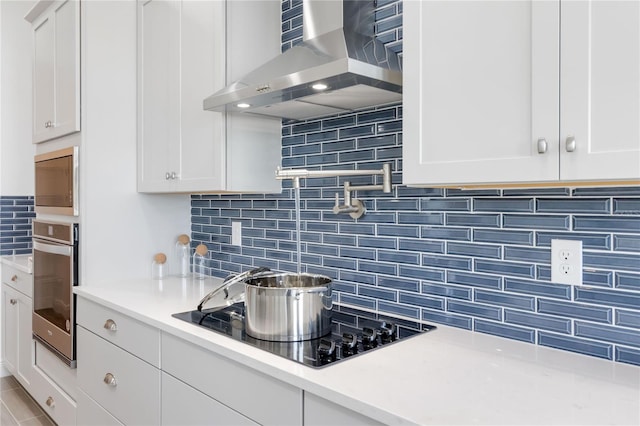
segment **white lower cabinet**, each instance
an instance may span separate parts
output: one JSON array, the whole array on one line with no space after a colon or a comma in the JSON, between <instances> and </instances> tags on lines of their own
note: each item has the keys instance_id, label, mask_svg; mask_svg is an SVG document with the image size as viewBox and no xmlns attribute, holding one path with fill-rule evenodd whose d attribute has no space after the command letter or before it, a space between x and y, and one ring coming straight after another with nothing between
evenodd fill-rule
<instances>
[{"instance_id":1,"label":"white lower cabinet","mask_svg":"<svg viewBox=\"0 0 640 426\"><path fill-rule=\"evenodd\" d=\"M33 367L33 348L34 342L32 336L32 276L5 264L2 268L2 317L0 321L2 336L2 358L5 366L28 391L30 383Z\"/></svg>"},{"instance_id":2,"label":"white lower cabinet","mask_svg":"<svg viewBox=\"0 0 640 426\"><path fill-rule=\"evenodd\" d=\"M210 351L169 334L163 333L161 349L162 370L186 383L233 410L262 425L302 425L302 390L218 355Z\"/></svg>"},{"instance_id":3,"label":"white lower cabinet","mask_svg":"<svg viewBox=\"0 0 640 426\"><path fill-rule=\"evenodd\" d=\"M160 421L160 370L150 364L92 333L81 326L77 326L78 361L78 387L96 401L117 419L125 424L136 425L158 425Z\"/></svg>"},{"instance_id":4,"label":"white lower cabinet","mask_svg":"<svg viewBox=\"0 0 640 426\"><path fill-rule=\"evenodd\" d=\"M162 426L183 426L218 425L222 426L243 425L258 425L241 414L233 410L201 392L168 374L163 372L161 382L162 389L161 410Z\"/></svg>"},{"instance_id":5,"label":"white lower cabinet","mask_svg":"<svg viewBox=\"0 0 640 426\"><path fill-rule=\"evenodd\" d=\"M76 425L76 403L68 394L64 389L60 386L40 368L36 366L33 370L31 385L29 392L33 398L40 406L59 426Z\"/></svg>"},{"instance_id":6,"label":"white lower cabinet","mask_svg":"<svg viewBox=\"0 0 640 426\"><path fill-rule=\"evenodd\" d=\"M305 392L304 397L304 426L324 426L328 425L339 426L359 426L357 425L368 426L381 425L383 424L371 418L329 401L312 394Z\"/></svg>"},{"instance_id":7,"label":"white lower cabinet","mask_svg":"<svg viewBox=\"0 0 640 426\"><path fill-rule=\"evenodd\" d=\"M124 425L114 417L101 406L85 393L79 390L77 398L77 426L121 426Z\"/></svg>"}]
</instances>

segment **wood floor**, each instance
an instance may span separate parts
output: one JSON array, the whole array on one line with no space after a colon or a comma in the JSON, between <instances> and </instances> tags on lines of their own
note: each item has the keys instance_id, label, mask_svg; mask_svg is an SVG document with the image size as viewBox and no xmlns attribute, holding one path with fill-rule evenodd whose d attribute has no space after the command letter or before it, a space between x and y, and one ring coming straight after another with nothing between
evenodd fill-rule
<instances>
[{"instance_id":1,"label":"wood floor","mask_svg":"<svg viewBox=\"0 0 640 426\"><path fill-rule=\"evenodd\" d=\"M52 421L40 408L13 376L9 375L4 377L0 377L0 426L51 426L56 425Z\"/></svg>"}]
</instances>

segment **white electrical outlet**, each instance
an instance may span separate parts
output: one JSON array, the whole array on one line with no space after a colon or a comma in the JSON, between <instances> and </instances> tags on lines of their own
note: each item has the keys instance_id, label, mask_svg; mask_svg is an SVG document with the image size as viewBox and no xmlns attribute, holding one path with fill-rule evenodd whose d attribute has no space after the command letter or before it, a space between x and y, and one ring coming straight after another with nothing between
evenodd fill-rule
<instances>
[{"instance_id":1,"label":"white electrical outlet","mask_svg":"<svg viewBox=\"0 0 640 426\"><path fill-rule=\"evenodd\" d=\"M242 222L232 222L232 245L241 246L242 244Z\"/></svg>"},{"instance_id":2,"label":"white electrical outlet","mask_svg":"<svg viewBox=\"0 0 640 426\"><path fill-rule=\"evenodd\" d=\"M561 240L551 239L551 281L555 283L574 285L582 285L583 279L583 273L582 269L583 265L582 256L582 241L578 240Z\"/></svg>"}]
</instances>

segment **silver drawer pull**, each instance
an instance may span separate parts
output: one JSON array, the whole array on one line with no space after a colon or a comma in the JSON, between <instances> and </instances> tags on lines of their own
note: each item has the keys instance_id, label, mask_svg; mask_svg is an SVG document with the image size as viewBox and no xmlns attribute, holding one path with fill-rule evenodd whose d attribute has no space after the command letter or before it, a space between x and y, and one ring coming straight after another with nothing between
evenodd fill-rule
<instances>
[{"instance_id":1,"label":"silver drawer pull","mask_svg":"<svg viewBox=\"0 0 640 426\"><path fill-rule=\"evenodd\" d=\"M574 136L570 136L566 138L566 151L569 152L574 152L576 148L576 141Z\"/></svg>"},{"instance_id":2,"label":"silver drawer pull","mask_svg":"<svg viewBox=\"0 0 640 426\"><path fill-rule=\"evenodd\" d=\"M10 304L12 305L16 305L17 301L17 299L10 299Z\"/></svg>"},{"instance_id":3,"label":"silver drawer pull","mask_svg":"<svg viewBox=\"0 0 640 426\"><path fill-rule=\"evenodd\" d=\"M117 386L117 382L115 377L110 373L107 373L103 379L104 383L110 386L115 387Z\"/></svg>"},{"instance_id":4,"label":"silver drawer pull","mask_svg":"<svg viewBox=\"0 0 640 426\"><path fill-rule=\"evenodd\" d=\"M107 330L112 331L117 331L117 326L115 322L111 319L107 319L103 327Z\"/></svg>"},{"instance_id":5,"label":"silver drawer pull","mask_svg":"<svg viewBox=\"0 0 640 426\"><path fill-rule=\"evenodd\" d=\"M54 401L53 397L49 396L46 401L46 405L49 407L53 408L55 405L55 399Z\"/></svg>"},{"instance_id":6,"label":"silver drawer pull","mask_svg":"<svg viewBox=\"0 0 640 426\"><path fill-rule=\"evenodd\" d=\"M539 154L543 154L547 152L547 142L545 138L539 138L537 142L537 149Z\"/></svg>"},{"instance_id":7,"label":"silver drawer pull","mask_svg":"<svg viewBox=\"0 0 640 426\"><path fill-rule=\"evenodd\" d=\"M11 278L12 283L13 282L17 282L18 278L18 276L17 275L13 275Z\"/></svg>"}]
</instances>

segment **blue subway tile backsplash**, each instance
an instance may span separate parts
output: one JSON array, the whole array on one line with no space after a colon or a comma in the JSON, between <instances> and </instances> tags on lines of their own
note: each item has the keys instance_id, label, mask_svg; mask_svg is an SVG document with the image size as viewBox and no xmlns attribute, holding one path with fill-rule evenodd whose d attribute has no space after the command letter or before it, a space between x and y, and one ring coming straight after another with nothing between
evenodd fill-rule
<instances>
[{"instance_id":1,"label":"blue subway tile backsplash","mask_svg":"<svg viewBox=\"0 0 640 426\"><path fill-rule=\"evenodd\" d=\"M32 220L35 216L33 196L0 196L0 255L31 254L32 250Z\"/></svg>"},{"instance_id":2,"label":"blue subway tile backsplash","mask_svg":"<svg viewBox=\"0 0 640 426\"><path fill-rule=\"evenodd\" d=\"M301 258L303 271L325 274L334 280L335 302L353 305L408 319L447 325L630 364L640 365L640 187L602 187L462 190L450 188L410 188L402 185L402 106L397 104L282 125L282 166L332 170L379 169L384 162L392 164L394 192L360 191L353 194L364 202L367 212L359 219L332 213L336 192L341 198L345 179L355 186L379 183L371 177L301 179ZM205 242L209 247L211 274L221 277L257 266L266 266L279 271L296 271L295 205L291 181L283 181L283 193L254 195L192 195L192 243ZM573 287L551 282L551 239L581 240L584 254L583 286ZM377 0L377 38L400 53L402 49L402 2L398 0ZM302 10L300 1L284 0L283 5L283 51L298 43ZM230 246L231 221L243 222L243 247ZM2 208L0 218L14 220L13 214Z\"/></svg>"}]
</instances>

